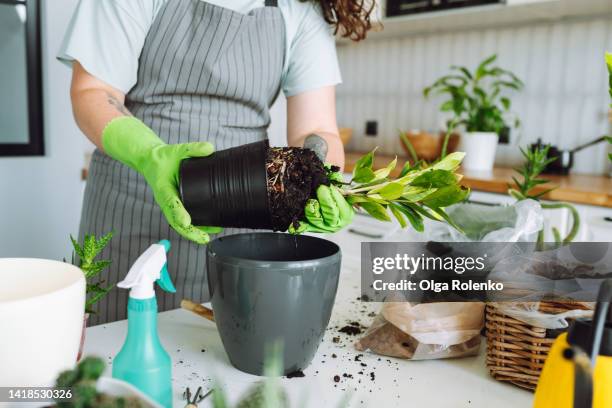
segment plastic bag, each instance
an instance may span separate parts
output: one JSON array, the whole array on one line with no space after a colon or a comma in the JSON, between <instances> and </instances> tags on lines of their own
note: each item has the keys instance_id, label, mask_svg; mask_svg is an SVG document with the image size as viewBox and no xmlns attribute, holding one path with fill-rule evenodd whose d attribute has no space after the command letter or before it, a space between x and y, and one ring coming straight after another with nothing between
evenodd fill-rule
<instances>
[{"instance_id":1,"label":"plastic bag","mask_svg":"<svg viewBox=\"0 0 612 408\"><path fill-rule=\"evenodd\" d=\"M512 293L515 301L495 303L496 307L502 312L516 319L532 325L549 329L558 329L567 328L571 319L590 317L594 306L593 302L587 302L596 294L603 279L612 277L612 246L608 243L573 243L555 249L512 256L498 263L488 276L491 280L504 283L506 294ZM544 308L541 300L546 300Z\"/></svg>"},{"instance_id":2,"label":"plastic bag","mask_svg":"<svg viewBox=\"0 0 612 408\"><path fill-rule=\"evenodd\" d=\"M543 227L544 219L541 206L537 201L528 199L520 201L508 206L493 206L471 203L457 204L447 208L447 212L451 219L459 226L463 233L447 224L432 222L427 224L426 233L428 240L443 242L528 242L535 241L537 234Z\"/></svg>"},{"instance_id":3,"label":"plastic bag","mask_svg":"<svg viewBox=\"0 0 612 408\"><path fill-rule=\"evenodd\" d=\"M383 355L414 360L447 358L476 355L479 349L481 340L480 332L484 324L484 304L479 302L466 302L432 303L415 304L406 302L388 302L383 305L381 312L361 339L357 341L355 345L356 349L362 351L369 350L375 353Z\"/></svg>"},{"instance_id":4,"label":"plastic bag","mask_svg":"<svg viewBox=\"0 0 612 408\"><path fill-rule=\"evenodd\" d=\"M478 353L481 340L480 332L484 326L484 312L485 304L481 302L449 302L427 303L388 302L383 305L381 312L366 333L355 345L358 350L370 350L378 354L414 360L448 358L474 355ZM425 235L428 241L447 242L533 242L543 226L543 216L540 204L533 200L524 200L509 206L491 206L469 203L455 205L446 209L450 217L466 234L461 233L448 224L432 222L426 226ZM508 252L517 249L510 245L506 249L501 251L496 247L497 258L508 256Z\"/></svg>"}]
</instances>

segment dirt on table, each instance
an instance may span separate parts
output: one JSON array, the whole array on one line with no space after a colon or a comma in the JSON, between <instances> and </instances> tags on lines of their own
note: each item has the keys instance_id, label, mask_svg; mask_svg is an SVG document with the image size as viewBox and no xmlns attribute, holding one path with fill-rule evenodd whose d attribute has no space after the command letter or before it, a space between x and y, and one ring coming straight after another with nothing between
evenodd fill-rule
<instances>
[{"instance_id":1,"label":"dirt on table","mask_svg":"<svg viewBox=\"0 0 612 408\"><path fill-rule=\"evenodd\" d=\"M269 149L266 164L268 197L272 221L273 231L286 231L291 225L298 226L300 220L304 219L304 209L308 199L316 197L316 190L321 185L330 185L326 170L323 164L312 150L293 147L275 147Z\"/></svg>"}]
</instances>

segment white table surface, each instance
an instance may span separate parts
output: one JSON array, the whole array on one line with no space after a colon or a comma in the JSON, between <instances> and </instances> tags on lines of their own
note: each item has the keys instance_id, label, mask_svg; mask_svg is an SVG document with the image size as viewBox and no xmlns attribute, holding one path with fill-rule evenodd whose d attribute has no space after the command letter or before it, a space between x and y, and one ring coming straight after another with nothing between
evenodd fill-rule
<instances>
[{"instance_id":1,"label":"white table surface","mask_svg":"<svg viewBox=\"0 0 612 408\"><path fill-rule=\"evenodd\" d=\"M356 320L367 326L372 319L368 314L379 310L380 304L360 302L356 300L359 295L359 249L357 238L336 233L331 239L339 243L343 250L343 265L338 294L328 329L312 363L304 372L306 377L289 379L283 378L281 382L294 406L313 407L336 407L350 393L350 407L365 407L388 408L394 407L461 408L513 408L530 407L533 395L516 387L493 380L489 375L485 366L485 349L484 338L479 356L453 360L409 361L365 353L360 362L353 360L358 353L351 344L358 338L338 333L337 328ZM200 385L206 390L219 383L224 389L230 402L234 403L259 377L240 372L229 363L214 323L181 309L159 313L159 333L161 340L173 361L173 377L174 407L183 407L182 393L187 385L194 391ZM107 375L113 358L123 344L127 329L126 320L89 328L86 335L85 354L103 357L108 364ZM210 398L198 405L202 407L210 407ZM340 343L334 343L331 338L341 336ZM339 383L333 382L336 374L342 378ZM353 378L342 377L344 373L351 374Z\"/></svg>"}]
</instances>

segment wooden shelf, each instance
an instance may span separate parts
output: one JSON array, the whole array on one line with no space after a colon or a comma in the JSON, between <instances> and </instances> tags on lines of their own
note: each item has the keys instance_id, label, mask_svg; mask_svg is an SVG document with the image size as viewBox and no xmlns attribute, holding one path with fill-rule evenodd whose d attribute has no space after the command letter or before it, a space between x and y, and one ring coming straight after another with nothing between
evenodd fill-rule
<instances>
[{"instance_id":1,"label":"wooden shelf","mask_svg":"<svg viewBox=\"0 0 612 408\"><path fill-rule=\"evenodd\" d=\"M478 6L401 16L383 18L378 23L374 22L374 28L368 35L368 40L372 40L406 36L411 34L438 33L478 28L510 26L531 23L557 21L567 19L577 19L598 16L612 15L612 1L608 0L507 0L507 4L498 4ZM346 46L351 41L339 38L338 43Z\"/></svg>"},{"instance_id":2,"label":"wooden shelf","mask_svg":"<svg viewBox=\"0 0 612 408\"><path fill-rule=\"evenodd\" d=\"M545 200L561 201L598 206L602 206L612 208L612 178L602 175L585 175L573 174L568 176L548 175L543 176L549 179L550 183L536 187L534 191L543 191L556 186L557 188L544 196ZM490 173L472 173L459 170L463 175L462 184L474 190L494 193L507 194L508 185L513 182L511 177L516 174L512 168L496 168ZM345 172L352 172L356 161L365 153L357 152L346 152L346 159ZM394 157L383 155L375 155L374 167L377 169L385 167ZM407 159L398 157L398 164L392 176L396 178Z\"/></svg>"}]
</instances>

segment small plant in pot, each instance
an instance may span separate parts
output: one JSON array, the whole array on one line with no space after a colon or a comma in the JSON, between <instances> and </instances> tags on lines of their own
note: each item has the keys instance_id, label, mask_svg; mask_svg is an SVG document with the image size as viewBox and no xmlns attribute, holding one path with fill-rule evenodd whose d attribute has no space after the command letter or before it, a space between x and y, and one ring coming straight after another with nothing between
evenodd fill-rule
<instances>
[{"instance_id":1,"label":"small plant in pot","mask_svg":"<svg viewBox=\"0 0 612 408\"><path fill-rule=\"evenodd\" d=\"M315 199L317 188L321 185L328 185L340 194L355 208L360 208L380 221L390 221L394 216L403 227L410 225L417 230L423 231L423 216L440 221L451 222L444 211L445 207L464 200L470 191L460 185L461 176L456 172L465 154L456 152L433 164L418 163L414 165L407 163L397 178L389 177L398 162L396 158L383 169L373 170L374 151L364 155L356 164L350 182L344 182L338 177L337 168L325 165L311 149L293 147L277 148L268 146L267 140L217 152L209 157L186 159L181 164L179 185L183 202L195 225L271 229L278 231L296 230L305 216L304 209L309 201Z\"/></svg>"},{"instance_id":2,"label":"small plant in pot","mask_svg":"<svg viewBox=\"0 0 612 408\"><path fill-rule=\"evenodd\" d=\"M100 273L110 265L111 260L101 260L97 259L99 255L111 240L114 233L110 232L100 238L86 234L82 243L80 243L70 235L70 237L73 248L71 260L72 264L79 267L84 273L86 281L86 300L83 327L77 361L81 359L85 337L85 331L87 320L90 314L95 312L92 307L100 300L109 293L113 286L104 287L104 281L96 278Z\"/></svg>"},{"instance_id":3,"label":"small plant in pot","mask_svg":"<svg viewBox=\"0 0 612 408\"><path fill-rule=\"evenodd\" d=\"M512 117L511 110L511 101L505 92L522 90L523 83L516 75L509 71L493 65L497 59L497 55L492 55L479 64L473 72L462 66L451 66L452 73L440 78L423 91L426 98L432 95L446 95L450 98L440 105L440 111L451 113L452 117L448 122L447 136L442 151L442 158L445 154L448 138L458 126L463 126L466 131L461 140L459 149L467 154L462 166L467 170L480 171L488 171L492 169L500 133L508 127L508 119ZM515 116L512 124L516 127L521 124Z\"/></svg>"}]
</instances>

